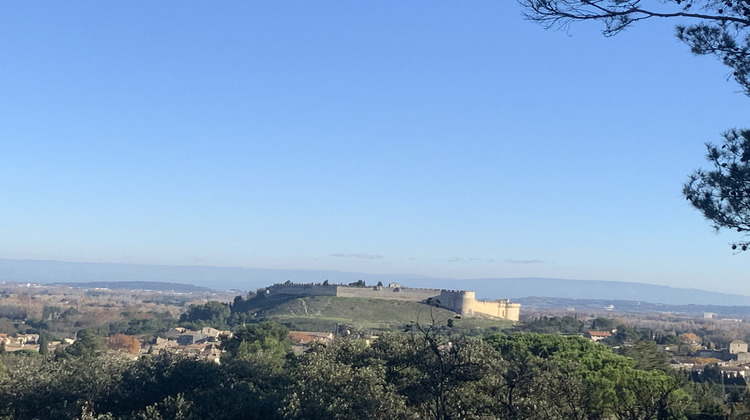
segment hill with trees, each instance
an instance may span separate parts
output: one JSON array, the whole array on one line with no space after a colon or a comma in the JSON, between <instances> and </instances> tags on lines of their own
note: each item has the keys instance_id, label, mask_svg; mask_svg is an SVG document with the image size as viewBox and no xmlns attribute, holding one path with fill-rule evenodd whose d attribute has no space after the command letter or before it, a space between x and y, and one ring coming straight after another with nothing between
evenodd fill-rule
<instances>
[{"instance_id":1,"label":"hill with trees","mask_svg":"<svg viewBox=\"0 0 750 420\"><path fill-rule=\"evenodd\" d=\"M250 294L246 297L238 296L229 304L214 302L191 305L180 320L195 328L210 325L228 328L246 323L265 321L276 321L294 330L311 331L336 331L341 328L364 332L376 333L386 331L402 330L417 323L432 324L436 319L445 324L449 319L453 327L467 333L473 330L483 330L489 328L500 330L509 328L514 324L510 321L492 318L462 318L454 312L424 303L404 301L360 298L348 298L327 296L301 297L290 295L269 295L261 294Z\"/></svg>"}]
</instances>

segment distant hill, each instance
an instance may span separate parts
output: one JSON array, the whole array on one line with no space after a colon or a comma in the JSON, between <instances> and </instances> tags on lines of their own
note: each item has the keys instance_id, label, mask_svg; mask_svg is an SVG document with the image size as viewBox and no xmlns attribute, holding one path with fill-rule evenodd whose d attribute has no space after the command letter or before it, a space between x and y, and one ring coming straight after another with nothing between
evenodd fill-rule
<instances>
[{"instance_id":1,"label":"distant hill","mask_svg":"<svg viewBox=\"0 0 750 420\"><path fill-rule=\"evenodd\" d=\"M750 296L737 295L700 290L639 283L591 280L580 280L541 278L488 278L484 279L455 280L441 279L428 280L424 279L411 279L408 284L413 287L427 287L458 288L476 291L478 298L507 298L514 299L534 296L579 299L602 299L639 301L677 305L687 305L691 304L733 306L750 306Z\"/></svg>"},{"instance_id":2,"label":"distant hill","mask_svg":"<svg viewBox=\"0 0 750 420\"><path fill-rule=\"evenodd\" d=\"M396 282L408 287L416 287L473 290L478 298L487 299L506 298L515 299L534 296L579 299L610 299L639 301L677 305L694 305L750 306L750 296L746 296L639 283L606 281L539 278L501 278L467 279L434 278L422 276L397 274L373 274L318 270L285 270L232 267L145 265L137 264L88 263L41 260L22 260L0 259L0 281L46 283L73 282L77 283L98 282L154 282L190 284L215 289L253 290L289 280L299 283L320 282L327 280L332 283L349 283L362 279L368 284Z\"/></svg>"},{"instance_id":3,"label":"distant hill","mask_svg":"<svg viewBox=\"0 0 750 420\"><path fill-rule=\"evenodd\" d=\"M76 282L126 282L130 281L151 282L185 283L217 289L253 290L289 280L296 282L321 282L328 279L331 283L349 283L361 279L375 283L379 281L388 282L403 280L403 276L393 275L372 275L358 273L316 270L293 270L259 269L239 267L187 266L105 263L71 262L48 260L24 260L0 259L0 281L43 283Z\"/></svg>"},{"instance_id":4,"label":"distant hill","mask_svg":"<svg viewBox=\"0 0 750 420\"><path fill-rule=\"evenodd\" d=\"M578 299L547 297L526 297L515 299L527 312L532 309L547 310L562 310L567 309L575 313L596 312L602 312L611 307L614 313L666 313L696 317L700 317L705 313L713 313L722 318L750 318L750 306L701 305L697 304L677 305L639 301L607 299Z\"/></svg>"},{"instance_id":5,"label":"distant hill","mask_svg":"<svg viewBox=\"0 0 750 420\"><path fill-rule=\"evenodd\" d=\"M185 293L196 292L206 292L212 290L206 287L180 283L158 282L128 281L122 281L118 282L114 281L112 282L71 282L49 283L53 285L62 285L80 288L104 288L114 290L138 290L161 291L169 291Z\"/></svg>"},{"instance_id":6,"label":"distant hill","mask_svg":"<svg viewBox=\"0 0 750 420\"><path fill-rule=\"evenodd\" d=\"M419 324L426 329L434 324L445 328L448 320L452 320L456 332L469 333L473 330L482 331L493 328L497 330L510 328L514 323L506 320L460 317L451 311L416 302L378 299L334 297L330 296L298 297L287 295L278 295L267 297L259 297L251 300L253 306L247 310L256 320L272 320L283 324L292 330L313 331L336 331L337 326L344 325L351 326L355 329L372 332L383 331L403 330L405 326Z\"/></svg>"}]
</instances>

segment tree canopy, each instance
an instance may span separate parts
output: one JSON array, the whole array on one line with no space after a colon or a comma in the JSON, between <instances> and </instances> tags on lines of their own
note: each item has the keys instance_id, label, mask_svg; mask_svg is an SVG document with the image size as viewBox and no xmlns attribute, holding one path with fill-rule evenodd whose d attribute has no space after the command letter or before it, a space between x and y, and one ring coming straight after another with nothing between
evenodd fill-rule
<instances>
[{"instance_id":1,"label":"tree canopy","mask_svg":"<svg viewBox=\"0 0 750 420\"><path fill-rule=\"evenodd\" d=\"M725 381L718 367L709 368L694 382L665 366L654 343L637 343L617 355L608 347L579 337L536 333L494 334L484 338L434 334L433 329L414 333L385 333L368 345L364 340L341 338L329 343L315 343L301 355L286 354L282 359L262 348L269 339L278 344L284 329L280 325L258 323L240 330L238 340L230 341L234 357L223 358L221 364L165 352L132 360L115 352L103 352L86 357L30 357L15 353L0 354L0 418L91 419L323 419L514 419L518 420L607 419L726 419L728 412L723 390L711 391ZM750 399L742 393L731 398L738 413ZM256 352L245 352L242 348L257 344Z\"/></svg>"},{"instance_id":2,"label":"tree canopy","mask_svg":"<svg viewBox=\"0 0 750 420\"><path fill-rule=\"evenodd\" d=\"M226 351L222 357L225 361L236 358L245 358L251 355L262 355L268 358L274 358L280 361L285 355L291 351L291 343L289 337L289 330L282 325L272 321L265 321L258 323L245 325L237 328L231 338L225 338L222 343L222 349Z\"/></svg>"},{"instance_id":3,"label":"tree canopy","mask_svg":"<svg viewBox=\"0 0 750 420\"><path fill-rule=\"evenodd\" d=\"M721 229L729 229L741 233L750 231L750 130L730 130L724 133L725 142L720 146L707 144L707 159L714 168L710 170L696 170L691 176L683 188L683 193L692 206L699 210L717 231ZM749 241L740 241L732 244L732 249L746 251L750 245Z\"/></svg>"},{"instance_id":4,"label":"tree canopy","mask_svg":"<svg viewBox=\"0 0 750 420\"><path fill-rule=\"evenodd\" d=\"M693 53L700 55L713 55L732 69L732 75L746 93L750 96L750 41L748 37L750 25L750 3L746 0L605 0L519 0L526 10L525 16L531 20L536 21L548 28L565 28L572 22L593 20L604 24L603 33L607 36L615 35L635 23L643 20L655 18L678 18L680 23L677 27L677 37L688 45Z\"/></svg>"},{"instance_id":5,"label":"tree canopy","mask_svg":"<svg viewBox=\"0 0 750 420\"><path fill-rule=\"evenodd\" d=\"M525 17L548 28L564 28L576 21L593 21L604 23L603 33L607 36L615 35L637 22L654 18L671 18L677 20L676 34L679 39L688 45L693 53L699 55L713 55L731 69L731 75L742 88L745 94L750 96L750 1L744 0L518 0L525 8ZM707 143L707 158L714 168L710 170L695 170L683 187L683 194L693 207L699 210L716 230L729 229L742 233L750 230L750 131L733 129L723 133L724 141L720 146ZM750 245L749 241L740 241L732 244L732 249L746 251Z\"/></svg>"}]
</instances>

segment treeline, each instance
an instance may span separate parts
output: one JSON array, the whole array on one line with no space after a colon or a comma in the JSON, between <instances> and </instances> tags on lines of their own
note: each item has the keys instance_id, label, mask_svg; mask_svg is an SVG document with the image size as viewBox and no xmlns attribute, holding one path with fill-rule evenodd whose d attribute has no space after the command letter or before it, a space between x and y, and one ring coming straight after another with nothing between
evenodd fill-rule
<instances>
[{"instance_id":1,"label":"treeline","mask_svg":"<svg viewBox=\"0 0 750 420\"><path fill-rule=\"evenodd\" d=\"M300 355L293 354L286 329L277 323L265 322L238 327L233 338L225 341L221 365L165 353L144 356L134 361L105 351L93 336L68 351L42 356L1 355L4 365L0 371L0 416L9 419L329 419L618 419L725 419L749 413L743 398L727 401L707 383L695 383L667 366L650 343L633 351L637 358L614 354L608 347L577 337L533 333L495 334L482 338L459 337L435 334L434 329L417 326L411 333L387 333L370 343L360 339L341 339L325 344L316 344Z\"/></svg>"}]
</instances>

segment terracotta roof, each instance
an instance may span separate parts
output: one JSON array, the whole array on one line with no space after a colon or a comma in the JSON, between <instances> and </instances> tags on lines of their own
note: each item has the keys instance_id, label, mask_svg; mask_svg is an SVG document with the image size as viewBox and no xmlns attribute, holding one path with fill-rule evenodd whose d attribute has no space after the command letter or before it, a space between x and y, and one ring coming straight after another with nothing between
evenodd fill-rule
<instances>
[{"instance_id":1,"label":"terracotta roof","mask_svg":"<svg viewBox=\"0 0 750 420\"><path fill-rule=\"evenodd\" d=\"M319 340L323 341L332 340L332 334L325 332L314 332L294 331L290 331L289 336L292 342L299 344L307 344L311 342Z\"/></svg>"}]
</instances>

